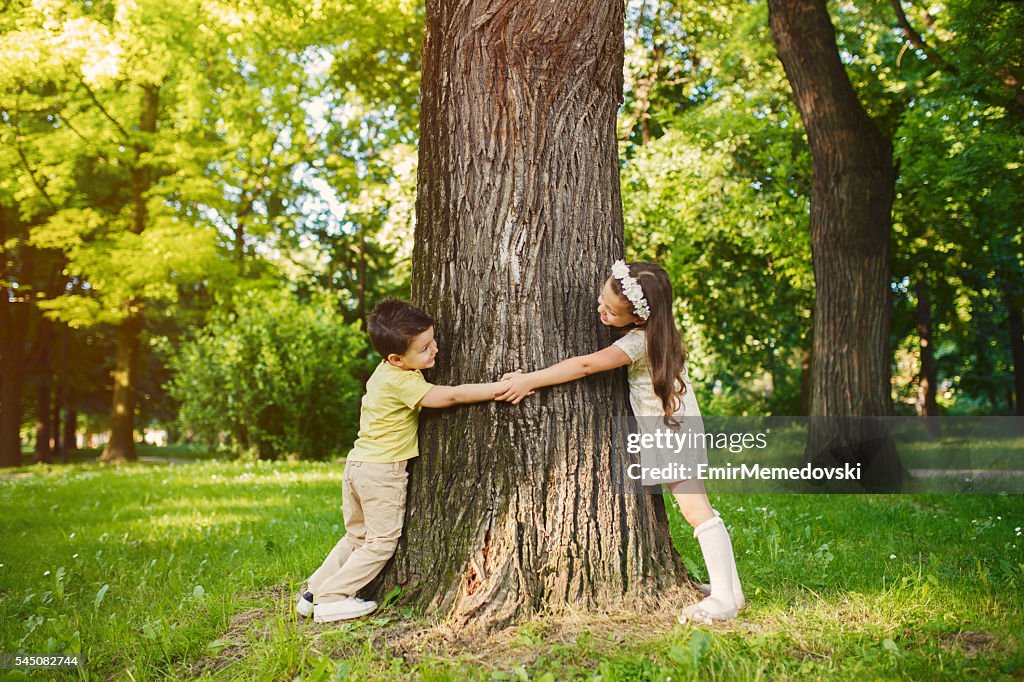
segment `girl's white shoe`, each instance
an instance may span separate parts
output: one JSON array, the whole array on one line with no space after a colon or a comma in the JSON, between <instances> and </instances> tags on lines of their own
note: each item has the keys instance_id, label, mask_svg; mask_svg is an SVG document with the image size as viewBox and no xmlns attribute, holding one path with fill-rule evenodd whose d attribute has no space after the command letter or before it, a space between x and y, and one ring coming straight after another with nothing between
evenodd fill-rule
<instances>
[{"instance_id":1,"label":"girl's white shoe","mask_svg":"<svg viewBox=\"0 0 1024 682\"><path fill-rule=\"evenodd\" d=\"M691 622L700 624L709 625L716 621L729 620L737 615L737 607L727 605L712 597L707 597L701 601L684 608L677 618L678 622L683 625Z\"/></svg>"}]
</instances>

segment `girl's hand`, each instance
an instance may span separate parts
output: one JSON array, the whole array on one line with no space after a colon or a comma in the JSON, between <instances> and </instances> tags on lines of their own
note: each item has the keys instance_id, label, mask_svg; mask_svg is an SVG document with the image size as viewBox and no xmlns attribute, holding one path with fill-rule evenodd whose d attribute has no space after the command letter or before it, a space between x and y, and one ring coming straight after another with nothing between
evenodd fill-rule
<instances>
[{"instance_id":1,"label":"girl's hand","mask_svg":"<svg viewBox=\"0 0 1024 682\"><path fill-rule=\"evenodd\" d=\"M523 398L534 394L534 388L531 384L530 379L520 371L504 374L500 381L508 386L496 396L495 400L510 402L517 405Z\"/></svg>"}]
</instances>

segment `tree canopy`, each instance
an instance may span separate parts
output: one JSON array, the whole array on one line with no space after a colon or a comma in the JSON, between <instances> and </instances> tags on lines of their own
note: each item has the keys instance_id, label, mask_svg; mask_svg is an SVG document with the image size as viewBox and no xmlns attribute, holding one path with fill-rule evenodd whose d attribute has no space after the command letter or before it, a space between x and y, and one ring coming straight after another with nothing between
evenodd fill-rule
<instances>
[{"instance_id":1,"label":"tree canopy","mask_svg":"<svg viewBox=\"0 0 1024 682\"><path fill-rule=\"evenodd\" d=\"M0 358L3 364L5 441L29 434L51 402L28 399L42 381L83 429L110 425L110 394L124 375L135 397L133 430L169 426L180 434L198 430L189 418L213 407L198 396L169 390L189 354L263 296L281 306L282 290L299 306L328 305L359 343L344 345L350 376L364 379L369 347L358 323L380 297L409 293L417 161L423 5L418 2L306 2L13 0L0 12L0 287ZM815 291L808 228L812 166L804 129L772 40L766 3L677 1L626 5L624 87L617 128L627 257L664 264L679 295L677 317L689 346L691 371L708 411L724 414L806 414ZM897 169L892 235L892 393L896 412L921 410L924 356L934 357L935 408L950 413L1012 413L1021 410L1021 311L1024 298L1021 169L1024 153L1024 17L1014 2L966 0L935 6L897 0L868 6L829 4L840 56L860 102L893 147ZM119 340L137 319L138 357L119 366ZM58 350L66 333L77 370L63 371ZM918 323L927 312L931 338L924 352ZM344 454L344 438L328 452L312 448L301 456ZM329 397L355 407L358 397L344 392Z\"/></svg>"}]
</instances>

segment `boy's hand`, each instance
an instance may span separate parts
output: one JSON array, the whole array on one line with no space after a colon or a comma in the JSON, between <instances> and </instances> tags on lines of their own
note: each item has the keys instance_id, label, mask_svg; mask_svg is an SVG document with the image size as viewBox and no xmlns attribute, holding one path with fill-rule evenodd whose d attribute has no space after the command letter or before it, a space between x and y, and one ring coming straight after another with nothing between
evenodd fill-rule
<instances>
[{"instance_id":1,"label":"boy's hand","mask_svg":"<svg viewBox=\"0 0 1024 682\"><path fill-rule=\"evenodd\" d=\"M508 386L496 396L496 400L510 402L513 404L517 404L524 398L531 395L535 392L528 375L523 374L521 370L514 372L504 374L501 379L502 384Z\"/></svg>"}]
</instances>

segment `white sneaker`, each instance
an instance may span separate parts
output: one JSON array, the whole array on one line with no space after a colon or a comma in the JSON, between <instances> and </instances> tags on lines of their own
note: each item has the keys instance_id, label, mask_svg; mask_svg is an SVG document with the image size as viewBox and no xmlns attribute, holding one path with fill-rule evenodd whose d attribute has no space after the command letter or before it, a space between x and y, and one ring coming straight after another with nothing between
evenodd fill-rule
<instances>
[{"instance_id":1,"label":"white sneaker","mask_svg":"<svg viewBox=\"0 0 1024 682\"><path fill-rule=\"evenodd\" d=\"M296 611L299 616L303 618L308 618L313 615L314 608L313 599L313 595L310 591L306 591L299 594L296 603Z\"/></svg>"},{"instance_id":2,"label":"white sneaker","mask_svg":"<svg viewBox=\"0 0 1024 682\"><path fill-rule=\"evenodd\" d=\"M732 619L738 614L735 605L729 606L712 597L708 597L700 602L687 606L677 617L677 622L682 625L689 623L694 623L710 625L715 621L723 621Z\"/></svg>"},{"instance_id":3,"label":"white sneaker","mask_svg":"<svg viewBox=\"0 0 1024 682\"><path fill-rule=\"evenodd\" d=\"M377 608L377 603L373 601L365 601L352 596L340 601L316 604L313 608L314 621L318 623L332 622L342 620L351 620L369 614Z\"/></svg>"}]
</instances>

